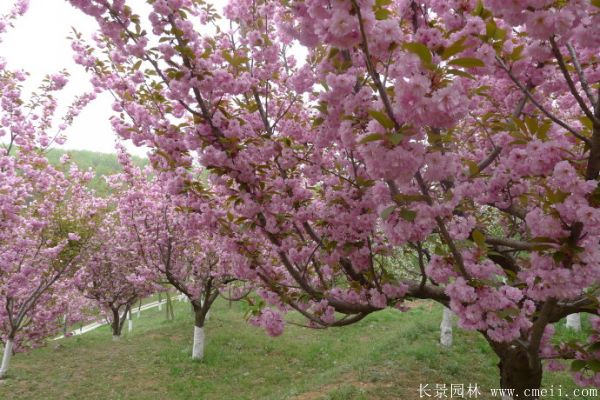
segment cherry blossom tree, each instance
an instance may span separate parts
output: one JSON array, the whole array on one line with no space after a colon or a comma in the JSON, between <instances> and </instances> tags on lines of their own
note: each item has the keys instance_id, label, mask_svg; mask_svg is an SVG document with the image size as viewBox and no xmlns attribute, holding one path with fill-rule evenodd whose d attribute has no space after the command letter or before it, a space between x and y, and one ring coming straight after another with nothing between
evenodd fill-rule
<instances>
[{"instance_id":1,"label":"cherry blossom tree","mask_svg":"<svg viewBox=\"0 0 600 400\"><path fill-rule=\"evenodd\" d=\"M499 358L500 384L520 398L534 398L527 390L541 386L543 359L574 359L575 380L582 385L600 385L598 295L600 276L600 220L598 178L600 170L600 103L598 59L600 12L597 1L397 0L231 0L223 11L228 24L220 24L213 6L201 0L150 0L151 12L144 18L122 0L69 1L97 20L101 33L92 45L79 38L73 44L78 62L88 69L97 88L112 91L116 97L113 127L122 137L155 148L152 161L156 168L172 171L169 193L201 193L202 180L189 175L197 162L206 167L219 194L227 198L219 229L230 234L227 251L245 256L236 273L261 285L263 297L273 306L263 310L257 320L273 335L284 329L279 311L293 309L304 315L312 326L348 325L388 306L403 309L402 301L411 298L428 298L452 309L462 327L480 332ZM591 313L593 331L587 342L555 345L553 324L573 313Z\"/></svg>"},{"instance_id":2,"label":"cherry blossom tree","mask_svg":"<svg viewBox=\"0 0 600 400\"><path fill-rule=\"evenodd\" d=\"M93 235L97 209L103 205L84 187L91 178L91 173L80 171L65 158L59 167L51 166L43 153L52 143L63 140L61 133L93 95L78 98L60 121L55 121L57 103L54 94L65 86L67 79L65 72L46 77L38 89L27 99L22 88L27 73L8 69L6 60L0 60L0 139L2 143L0 150L0 338L5 347L0 372L0 379L6 376L13 351L40 345L44 339L58 331L69 302L66 296L78 257ZM19 0L7 15L0 17L0 35L10 26L13 20L26 11L28 2Z\"/></svg>"},{"instance_id":3,"label":"cherry blossom tree","mask_svg":"<svg viewBox=\"0 0 600 400\"><path fill-rule=\"evenodd\" d=\"M111 179L122 184L118 194L118 208L121 224L128 229L130 238L147 267L152 269L161 282L166 281L190 300L195 316L192 358L198 360L203 359L205 338L204 326L212 305L225 285L233 280L229 271L232 257L221 250L224 239L213 233L220 217L223 212L215 205L216 200L207 193L201 196L165 193L165 182L163 178L150 170L142 171L133 165L122 147L119 151L119 159L125 172Z\"/></svg>"},{"instance_id":4,"label":"cherry blossom tree","mask_svg":"<svg viewBox=\"0 0 600 400\"><path fill-rule=\"evenodd\" d=\"M85 297L96 302L102 312L110 323L114 341L120 339L123 326L132 307L141 299L159 290L155 282L155 276L152 270L145 265L143 260L138 253L134 242L129 239L129 233L121 223L117 212L113 211L103 217L103 221L85 255L80 258L81 266L74 279L75 284Z\"/></svg>"}]
</instances>

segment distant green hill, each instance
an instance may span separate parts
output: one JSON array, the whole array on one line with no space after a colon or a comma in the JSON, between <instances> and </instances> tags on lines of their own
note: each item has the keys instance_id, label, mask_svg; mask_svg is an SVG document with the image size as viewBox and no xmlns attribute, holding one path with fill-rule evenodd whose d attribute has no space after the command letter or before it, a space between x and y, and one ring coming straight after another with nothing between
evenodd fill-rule
<instances>
[{"instance_id":1,"label":"distant green hill","mask_svg":"<svg viewBox=\"0 0 600 400\"><path fill-rule=\"evenodd\" d=\"M52 149L46 154L51 164L58 165L61 156L65 153L69 155L72 161L76 163L81 170L87 170L90 168L95 172L95 176L90 182L89 186L93 189L100 195L104 195L108 193L108 187L102 177L117 173L121 171L121 167L118 162L116 154L103 153L84 150L74 150ZM140 157L132 156L132 160L134 164L142 167L148 164L148 160Z\"/></svg>"}]
</instances>

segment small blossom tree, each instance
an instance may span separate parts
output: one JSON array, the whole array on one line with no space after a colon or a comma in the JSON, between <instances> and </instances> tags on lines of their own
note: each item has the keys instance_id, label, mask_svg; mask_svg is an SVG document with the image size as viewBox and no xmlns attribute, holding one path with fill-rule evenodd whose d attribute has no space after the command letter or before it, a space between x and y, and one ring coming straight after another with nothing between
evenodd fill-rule
<instances>
[{"instance_id":1,"label":"small blossom tree","mask_svg":"<svg viewBox=\"0 0 600 400\"><path fill-rule=\"evenodd\" d=\"M80 258L81 266L75 277L75 286L89 299L95 301L110 323L114 341L119 339L128 314L136 302L158 290L153 272L145 265L143 260L137 252L136 246L130 239L127 230L121 225L117 212L112 212L105 215L92 244L84 256Z\"/></svg>"}]
</instances>

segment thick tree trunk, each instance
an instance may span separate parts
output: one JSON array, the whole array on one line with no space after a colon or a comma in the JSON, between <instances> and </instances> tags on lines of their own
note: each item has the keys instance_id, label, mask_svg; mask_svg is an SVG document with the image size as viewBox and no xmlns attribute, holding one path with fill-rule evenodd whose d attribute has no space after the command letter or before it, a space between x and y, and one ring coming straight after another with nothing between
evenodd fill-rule
<instances>
[{"instance_id":1,"label":"thick tree trunk","mask_svg":"<svg viewBox=\"0 0 600 400\"><path fill-rule=\"evenodd\" d=\"M171 296L169 292L166 292L166 314L167 320L174 320L174 311L173 302Z\"/></svg>"},{"instance_id":2,"label":"thick tree trunk","mask_svg":"<svg viewBox=\"0 0 600 400\"><path fill-rule=\"evenodd\" d=\"M512 347L506 350L502 356L498 366L500 370L500 387L506 390L503 396L503 400L521 400L538 399L539 389L541 385L543 371L541 362L539 359L533 362L534 365L530 365L530 360L525 350L520 348Z\"/></svg>"},{"instance_id":3,"label":"thick tree trunk","mask_svg":"<svg viewBox=\"0 0 600 400\"><path fill-rule=\"evenodd\" d=\"M581 321L580 314L576 313L577 314L571 314L567 316L566 321L566 327L574 330L578 332L581 330Z\"/></svg>"},{"instance_id":4,"label":"thick tree trunk","mask_svg":"<svg viewBox=\"0 0 600 400\"><path fill-rule=\"evenodd\" d=\"M440 343L442 346L449 347L451 346L453 341L452 322L453 313L449 308L444 307L443 314L443 318L440 327Z\"/></svg>"},{"instance_id":5,"label":"thick tree trunk","mask_svg":"<svg viewBox=\"0 0 600 400\"><path fill-rule=\"evenodd\" d=\"M10 360L12 356L13 350L13 341L12 339L8 339L5 345L4 352L1 365L0 366L0 379L4 379L6 376L9 366Z\"/></svg>"},{"instance_id":6,"label":"thick tree trunk","mask_svg":"<svg viewBox=\"0 0 600 400\"><path fill-rule=\"evenodd\" d=\"M112 337L113 341L117 341L120 339L122 327L121 320L119 313L119 311L116 307L111 309L113 315L113 319L111 324L112 332Z\"/></svg>"},{"instance_id":7,"label":"thick tree trunk","mask_svg":"<svg viewBox=\"0 0 600 400\"><path fill-rule=\"evenodd\" d=\"M201 306L195 302L191 302L194 308L195 317L194 332L194 337L192 353L192 359L197 360L203 360L205 339L204 330L204 324L206 317L206 310Z\"/></svg>"},{"instance_id":8,"label":"thick tree trunk","mask_svg":"<svg viewBox=\"0 0 600 400\"><path fill-rule=\"evenodd\" d=\"M192 359L197 360L202 360L204 353L204 338L205 340L204 331L203 327L194 326L194 337L192 353Z\"/></svg>"}]
</instances>

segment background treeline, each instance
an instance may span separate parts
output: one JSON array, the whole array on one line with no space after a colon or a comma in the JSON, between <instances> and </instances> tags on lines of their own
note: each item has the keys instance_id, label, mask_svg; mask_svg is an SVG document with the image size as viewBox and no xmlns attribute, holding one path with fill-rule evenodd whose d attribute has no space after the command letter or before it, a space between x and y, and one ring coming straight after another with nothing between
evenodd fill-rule
<instances>
[{"instance_id":1,"label":"background treeline","mask_svg":"<svg viewBox=\"0 0 600 400\"><path fill-rule=\"evenodd\" d=\"M59 160L64 154L68 154L71 160L76 163L81 170L88 170L90 167L94 172L94 177L89 184L90 188L94 189L98 195L104 196L109 193L109 189L103 177L120 172L122 169L117 159L117 155L115 154L97 152L86 150L75 150L51 149L47 154L49 161L54 165L59 164ZM148 160L137 156L132 156L132 160L135 165L143 167L148 164Z\"/></svg>"}]
</instances>

